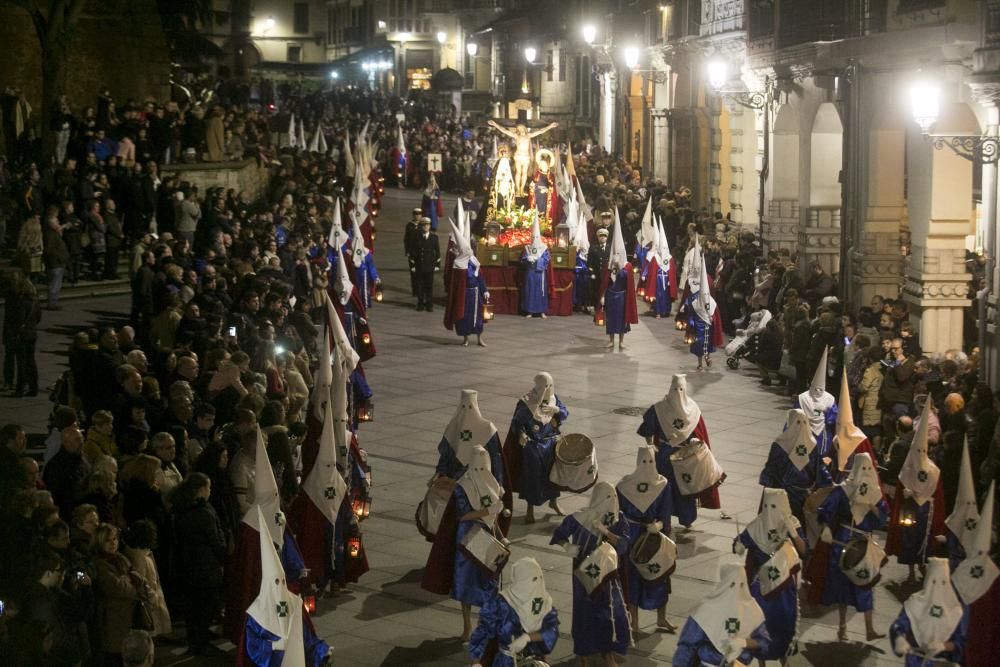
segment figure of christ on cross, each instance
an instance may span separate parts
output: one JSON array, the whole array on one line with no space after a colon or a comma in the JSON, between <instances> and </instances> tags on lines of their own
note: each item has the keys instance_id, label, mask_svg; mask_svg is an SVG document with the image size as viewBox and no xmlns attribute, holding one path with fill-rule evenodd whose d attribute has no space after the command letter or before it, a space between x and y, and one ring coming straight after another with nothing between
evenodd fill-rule
<instances>
[{"instance_id":1,"label":"figure of christ on cross","mask_svg":"<svg viewBox=\"0 0 1000 667\"><path fill-rule=\"evenodd\" d=\"M530 153L530 140L558 127L558 123L554 122L545 127L532 132L523 124L517 124L512 131L501 126L491 119L487 124L515 141L514 165L515 169L514 177L516 190L519 196L525 194L525 188L528 178L531 158Z\"/></svg>"}]
</instances>

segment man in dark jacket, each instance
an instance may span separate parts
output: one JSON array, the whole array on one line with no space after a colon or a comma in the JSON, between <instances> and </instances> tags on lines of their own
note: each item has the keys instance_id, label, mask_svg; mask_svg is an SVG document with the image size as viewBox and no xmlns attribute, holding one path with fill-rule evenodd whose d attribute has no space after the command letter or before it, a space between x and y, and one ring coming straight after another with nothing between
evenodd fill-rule
<instances>
[{"instance_id":1,"label":"man in dark jacket","mask_svg":"<svg viewBox=\"0 0 1000 667\"><path fill-rule=\"evenodd\" d=\"M814 262L811 266L811 274L806 283L802 292L803 296L810 304L814 312L819 309L818 307L825 297L836 295L837 288L836 283L831 276L829 276L818 262Z\"/></svg>"},{"instance_id":2,"label":"man in dark jacket","mask_svg":"<svg viewBox=\"0 0 1000 667\"><path fill-rule=\"evenodd\" d=\"M880 398L883 414L883 429L889 433L890 437L895 435L894 427L897 419L902 416L910 414L912 408L915 383L915 371L916 361L914 357L906 355L902 339L896 338L891 340L890 351L891 363L885 372L882 386L880 392Z\"/></svg>"},{"instance_id":3,"label":"man in dark jacket","mask_svg":"<svg viewBox=\"0 0 1000 667\"><path fill-rule=\"evenodd\" d=\"M106 229L106 252L103 279L108 280L118 280L118 274L119 254L124 242L124 235L122 225L118 216L116 202L112 199L106 199L105 206L104 221Z\"/></svg>"},{"instance_id":4,"label":"man in dark jacket","mask_svg":"<svg viewBox=\"0 0 1000 667\"><path fill-rule=\"evenodd\" d=\"M412 266L414 259L414 245L416 240L420 235L420 231L419 226L422 215L422 208L417 207L412 210L413 218L406 223L403 242L404 252L408 261ZM417 296L417 277L415 272L411 272L411 289L413 296Z\"/></svg>"},{"instance_id":5,"label":"man in dark jacket","mask_svg":"<svg viewBox=\"0 0 1000 667\"><path fill-rule=\"evenodd\" d=\"M132 282L132 300L131 317L136 329L136 339L141 344L147 342L151 323L154 316L153 285L156 275L153 268L155 264L155 255L148 250L142 254L142 264L136 272Z\"/></svg>"},{"instance_id":6,"label":"man in dark jacket","mask_svg":"<svg viewBox=\"0 0 1000 667\"><path fill-rule=\"evenodd\" d=\"M437 235L430 230L431 222L430 217L422 217L420 221L420 232L414 240L412 248L413 252L410 258L410 272L416 275L417 291L417 310L433 311L433 281L434 273L440 269L440 249Z\"/></svg>"},{"instance_id":7,"label":"man in dark jacket","mask_svg":"<svg viewBox=\"0 0 1000 667\"><path fill-rule=\"evenodd\" d=\"M61 448L44 467L43 477L46 487L51 493L61 515L66 519L71 518L73 508L85 489L85 482L90 472L90 467L82 455L83 435L77 426L73 425L64 429L61 435Z\"/></svg>"}]
</instances>

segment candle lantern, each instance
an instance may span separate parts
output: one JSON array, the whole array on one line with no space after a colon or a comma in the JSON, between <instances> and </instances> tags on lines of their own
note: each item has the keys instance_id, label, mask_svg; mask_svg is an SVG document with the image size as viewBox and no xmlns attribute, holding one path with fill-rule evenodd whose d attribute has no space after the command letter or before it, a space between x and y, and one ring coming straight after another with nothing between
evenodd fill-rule
<instances>
[{"instance_id":1,"label":"candle lantern","mask_svg":"<svg viewBox=\"0 0 1000 667\"><path fill-rule=\"evenodd\" d=\"M357 417L359 422L369 422L373 421L374 415L374 407L371 400L366 400L359 405L357 409Z\"/></svg>"},{"instance_id":2,"label":"candle lantern","mask_svg":"<svg viewBox=\"0 0 1000 667\"><path fill-rule=\"evenodd\" d=\"M371 341L371 338L370 333L366 332L362 334L361 339L363 344L366 345L370 345Z\"/></svg>"},{"instance_id":3,"label":"candle lantern","mask_svg":"<svg viewBox=\"0 0 1000 667\"><path fill-rule=\"evenodd\" d=\"M595 321L595 326L604 326L605 320L604 312L601 311L596 314Z\"/></svg>"},{"instance_id":4,"label":"candle lantern","mask_svg":"<svg viewBox=\"0 0 1000 667\"><path fill-rule=\"evenodd\" d=\"M570 243L570 226L566 221L556 226L555 231L556 242L559 248L567 248Z\"/></svg>"},{"instance_id":5,"label":"candle lantern","mask_svg":"<svg viewBox=\"0 0 1000 667\"><path fill-rule=\"evenodd\" d=\"M646 296L645 286L641 286L637 288L637 292L638 296L645 298Z\"/></svg>"},{"instance_id":6,"label":"candle lantern","mask_svg":"<svg viewBox=\"0 0 1000 667\"><path fill-rule=\"evenodd\" d=\"M494 219L487 222L485 226L485 231L488 245L493 246L497 244L498 238L502 230L501 224Z\"/></svg>"},{"instance_id":7,"label":"candle lantern","mask_svg":"<svg viewBox=\"0 0 1000 667\"><path fill-rule=\"evenodd\" d=\"M356 497L352 504L352 508L355 515L359 521L367 518L370 514L372 499L371 495L366 493L366 494Z\"/></svg>"},{"instance_id":8,"label":"candle lantern","mask_svg":"<svg viewBox=\"0 0 1000 667\"><path fill-rule=\"evenodd\" d=\"M913 498L906 498L899 513L899 524L905 527L915 526L918 521L918 508Z\"/></svg>"},{"instance_id":9,"label":"candle lantern","mask_svg":"<svg viewBox=\"0 0 1000 667\"><path fill-rule=\"evenodd\" d=\"M675 323L675 329L679 331L683 331L686 329L686 325L684 321L682 320L677 320Z\"/></svg>"},{"instance_id":10,"label":"candle lantern","mask_svg":"<svg viewBox=\"0 0 1000 667\"><path fill-rule=\"evenodd\" d=\"M485 302L483 309L483 317L484 321L492 321L495 315L492 302Z\"/></svg>"},{"instance_id":11,"label":"candle lantern","mask_svg":"<svg viewBox=\"0 0 1000 667\"><path fill-rule=\"evenodd\" d=\"M685 344L690 345L695 342L695 335L693 330L688 329L685 334L684 339Z\"/></svg>"},{"instance_id":12,"label":"candle lantern","mask_svg":"<svg viewBox=\"0 0 1000 667\"><path fill-rule=\"evenodd\" d=\"M376 284L375 291L375 301L379 303L383 301L384 297L384 293L381 284ZM373 232L373 239L374 237L374 230Z\"/></svg>"},{"instance_id":13,"label":"candle lantern","mask_svg":"<svg viewBox=\"0 0 1000 667\"><path fill-rule=\"evenodd\" d=\"M356 558L360 556L361 544L360 534L347 538L347 547L348 555L352 558Z\"/></svg>"},{"instance_id":14,"label":"candle lantern","mask_svg":"<svg viewBox=\"0 0 1000 667\"><path fill-rule=\"evenodd\" d=\"M307 595L303 596L303 600L306 611L311 614L315 613L316 607L316 599L314 595Z\"/></svg>"}]
</instances>

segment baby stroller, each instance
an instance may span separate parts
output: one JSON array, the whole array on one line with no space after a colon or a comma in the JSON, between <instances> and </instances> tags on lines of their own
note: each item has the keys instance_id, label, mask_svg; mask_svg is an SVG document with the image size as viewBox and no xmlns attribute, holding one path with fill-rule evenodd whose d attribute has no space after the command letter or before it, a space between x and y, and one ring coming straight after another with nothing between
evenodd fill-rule
<instances>
[{"instance_id":1,"label":"baby stroller","mask_svg":"<svg viewBox=\"0 0 1000 667\"><path fill-rule=\"evenodd\" d=\"M748 325L745 329L737 329L737 336L725 346L725 352L727 356L726 363L729 368L735 370L739 368L741 359L745 358L752 363L756 363L755 359L757 350L756 339L763 331L772 317L771 313L766 309L762 309L750 314Z\"/></svg>"}]
</instances>

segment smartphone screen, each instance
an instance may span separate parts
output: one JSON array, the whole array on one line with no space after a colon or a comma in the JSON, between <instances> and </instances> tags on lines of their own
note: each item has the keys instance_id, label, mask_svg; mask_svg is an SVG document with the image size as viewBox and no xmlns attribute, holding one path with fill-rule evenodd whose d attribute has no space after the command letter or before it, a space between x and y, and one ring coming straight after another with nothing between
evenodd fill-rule
<instances>
[{"instance_id":1,"label":"smartphone screen","mask_svg":"<svg viewBox=\"0 0 1000 667\"><path fill-rule=\"evenodd\" d=\"M237 334L237 330L236 326L230 326L229 329L229 336L235 338Z\"/></svg>"}]
</instances>

